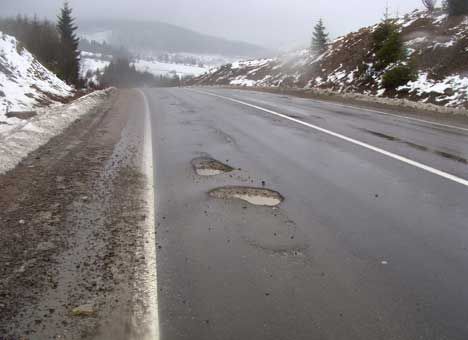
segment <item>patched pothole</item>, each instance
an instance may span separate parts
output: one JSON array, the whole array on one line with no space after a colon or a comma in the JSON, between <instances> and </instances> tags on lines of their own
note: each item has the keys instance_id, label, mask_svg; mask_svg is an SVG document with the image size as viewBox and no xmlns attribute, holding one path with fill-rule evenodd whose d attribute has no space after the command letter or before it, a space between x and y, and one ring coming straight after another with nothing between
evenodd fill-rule
<instances>
[{"instance_id":1,"label":"patched pothole","mask_svg":"<svg viewBox=\"0 0 468 340\"><path fill-rule=\"evenodd\" d=\"M243 187L223 187L215 189L209 192L209 195L212 197L222 199L240 199L245 201L253 205L262 206L276 206L280 204L284 199L282 195L275 191L268 189L263 188Z\"/></svg>"},{"instance_id":2,"label":"patched pothole","mask_svg":"<svg viewBox=\"0 0 468 340\"><path fill-rule=\"evenodd\" d=\"M208 157L200 157L202 158L197 158L192 161L192 165L196 173L201 176L213 176L233 171L234 169L228 165L227 165L216 160Z\"/></svg>"}]
</instances>

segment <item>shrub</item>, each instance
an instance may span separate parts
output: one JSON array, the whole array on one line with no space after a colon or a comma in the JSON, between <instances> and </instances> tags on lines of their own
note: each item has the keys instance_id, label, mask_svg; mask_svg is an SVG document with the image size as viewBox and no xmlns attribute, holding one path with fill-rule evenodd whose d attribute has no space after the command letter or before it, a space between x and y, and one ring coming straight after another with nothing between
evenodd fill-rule
<instances>
[{"instance_id":1,"label":"shrub","mask_svg":"<svg viewBox=\"0 0 468 340\"><path fill-rule=\"evenodd\" d=\"M416 81L417 77L416 73L411 65L399 65L389 70L383 75L382 82L383 87L388 90L392 90L396 89L400 86L407 84L410 81Z\"/></svg>"}]
</instances>

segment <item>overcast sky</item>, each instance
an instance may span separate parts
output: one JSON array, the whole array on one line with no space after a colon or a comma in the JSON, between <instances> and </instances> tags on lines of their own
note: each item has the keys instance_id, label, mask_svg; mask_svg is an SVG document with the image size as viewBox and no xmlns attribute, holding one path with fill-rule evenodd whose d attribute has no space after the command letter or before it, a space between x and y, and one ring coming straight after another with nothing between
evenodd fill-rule
<instances>
[{"instance_id":1,"label":"overcast sky","mask_svg":"<svg viewBox=\"0 0 468 340\"><path fill-rule=\"evenodd\" d=\"M202 32L231 39L247 41L272 47L291 47L308 42L314 23L322 16L333 38L379 20L383 15L387 0L70 0L71 5L75 10L75 15L81 18L126 18L152 20L159 20L193 29ZM17 13L53 17L63 2L62 0L0 0L0 15L16 15ZM404 13L420 7L421 0L388 0L392 12Z\"/></svg>"}]
</instances>

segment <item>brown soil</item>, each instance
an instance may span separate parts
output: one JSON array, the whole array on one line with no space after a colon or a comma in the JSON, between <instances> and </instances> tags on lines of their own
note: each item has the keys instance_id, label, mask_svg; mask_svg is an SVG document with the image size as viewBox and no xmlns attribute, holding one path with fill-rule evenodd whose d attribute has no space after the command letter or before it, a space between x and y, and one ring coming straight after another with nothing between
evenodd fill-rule
<instances>
[{"instance_id":1,"label":"brown soil","mask_svg":"<svg viewBox=\"0 0 468 340\"><path fill-rule=\"evenodd\" d=\"M257 86L299 89L313 88L330 90L343 93L355 93L375 96L381 88L381 79L384 72L373 67L377 62L374 49L373 36L375 25L348 34L330 44L327 52L320 57L310 54L285 55L267 62L262 65L247 65L237 68L226 65L213 72L193 79L190 85L230 85L232 80L241 79L260 81ZM423 11L412 12L400 21L396 20L401 28L403 42L407 43L408 60L418 73L427 73L430 80L440 80L452 75L465 75L468 69L468 59L466 53L468 46L468 37L466 33L468 22L466 16L441 19L437 19L444 14L440 9L431 14ZM408 89L386 91L382 96L389 98L406 99L417 102L422 101L443 107L447 105L454 106L452 102L455 89L447 88L443 94L436 92L408 92ZM455 107L468 110L468 100L460 98ZM341 74L340 79L336 78L337 72Z\"/></svg>"}]
</instances>

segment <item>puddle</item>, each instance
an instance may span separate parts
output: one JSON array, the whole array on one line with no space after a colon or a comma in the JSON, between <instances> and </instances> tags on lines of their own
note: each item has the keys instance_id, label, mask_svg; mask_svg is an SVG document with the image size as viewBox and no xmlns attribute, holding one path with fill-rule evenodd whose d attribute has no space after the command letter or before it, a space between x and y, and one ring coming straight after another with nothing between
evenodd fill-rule
<instances>
[{"instance_id":1,"label":"puddle","mask_svg":"<svg viewBox=\"0 0 468 340\"><path fill-rule=\"evenodd\" d=\"M197 158L192 161L192 165L196 173L200 176L213 176L233 171L234 169L231 167L214 159L206 157Z\"/></svg>"},{"instance_id":2,"label":"puddle","mask_svg":"<svg viewBox=\"0 0 468 340\"><path fill-rule=\"evenodd\" d=\"M271 190L262 188L240 187L224 187L210 191L209 194L212 197L222 199L240 199L245 201L253 205L262 206L276 206L280 204L284 199L278 192Z\"/></svg>"}]
</instances>

